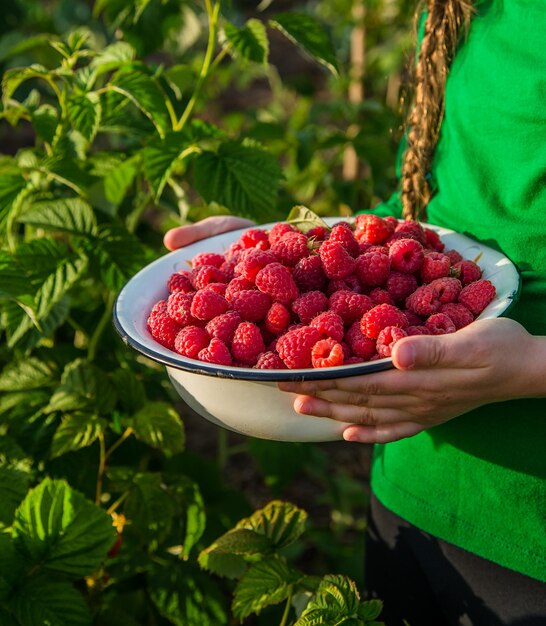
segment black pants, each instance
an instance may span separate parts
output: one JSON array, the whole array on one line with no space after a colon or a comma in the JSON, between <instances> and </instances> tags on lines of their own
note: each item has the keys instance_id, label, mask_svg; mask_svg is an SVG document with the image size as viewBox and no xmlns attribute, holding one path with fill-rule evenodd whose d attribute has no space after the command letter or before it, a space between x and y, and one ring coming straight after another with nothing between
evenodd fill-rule
<instances>
[{"instance_id":1,"label":"black pants","mask_svg":"<svg viewBox=\"0 0 546 626\"><path fill-rule=\"evenodd\" d=\"M404 620L411 626L546 626L546 584L495 564L425 533L394 514L372 496L366 551L366 594L384 600L384 610L380 618L389 626L404 626Z\"/></svg>"}]
</instances>

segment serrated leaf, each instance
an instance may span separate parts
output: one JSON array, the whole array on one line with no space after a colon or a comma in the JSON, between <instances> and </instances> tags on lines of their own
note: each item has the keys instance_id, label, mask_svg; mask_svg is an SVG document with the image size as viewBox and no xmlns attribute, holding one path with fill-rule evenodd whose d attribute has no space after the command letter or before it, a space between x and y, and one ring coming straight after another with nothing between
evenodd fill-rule
<instances>
[{"instance_id":1,"label":"serrated leaf","mask_svg":"<svg viewBox=\"0 0 546 626\"><path fill-rule=\"evenodd\" d=\"M379 617L383 609L383 602L378 599L374 599L368 601L362 602L359 607L357 613L358 617L367 621L372 621Z\"/></svg>"},{"instance_id":2,"label":"serrated leaf","mask_svg":"<svg viewBox=\"0 0 546 626\"><path fill-rule=\"evenodd\" d=\"M62 198L56 199L52 199L36 201L30 204L21 214L18 218L19 222L28 224L49 230L65 232L80 236L93 236L96 232L96 219L92 208L87 202L80 198Z\"/></svg>"},{"instance_id":3,"label":"serrated leaf","mask_svg":"<svg viewBox=\"0 0 546 626\"><path fill-rule=\"evenodd\" d=\"M239 214L261 217L275 208L282 173L275 156L252 144L229 141L221 144L217 152L205 151L194 158L194 180L197 190L207 202L216 202Z\"/></svg>"},{"instance_id":4,"label":"serrated leaf","mask_svg":"<svg viewBox=\"0 0 546 626\"><path fill-rule=\"evenodd\" d=\"M316 60L328 68L336 76L339 71L335 50L330 35L323 24L310 15L296 12L288 12L275 15L275 19L269 21L269 25L283 33L289 39L310 55Z\"/></svg>"},{"instance_id":5,"label":"serrated leaf","mask_svg":"<svg viewBox=\"0 0 546 626\"><path fill-rule=\"evenodd\" d=\"M13 528L17 548L23 556L33 563L39 563L47 570L75 578L80 578L91 573L100 566L115 538L115 532L109 515L78 492L70 488L65 481L46 479L39 486L30 491L16 512Z\"/></svg>"},{"instance_id":6,"label":"serrated leaf","mask_svg":"<svg viewBox=\"0 0 546 626\"><path fill-rule=\"evenodd\" d=\"M23 176L18 173L0 173L0 230L4 230L7 219L12 210L13 206L25 191L27 186L27 181Z\"/></svg>"},{"instance_id":7,"label":"serrated leaf","mask_svg":"<svg viewBox=\"0 0 546 626\"><path fill-rule=\"evenodd\" d=\"M301 616L312 615L315 611L326 612L337 619L355 616L359 607L360 597L355 583L347 577L339 575L327 575L322 578L314 597L310 601Z\"/></svg>"},{"instance_id":8,"label":"serrated leaf","mask_svg":"<svg viewBox=\"0 0 546 626\"><path fill-rule=\"evenodd\" d=\"M279 549L295 542L304 531L307 518L307 513L303 510L290 503L276 500L269 503L263 508L256 511L249 517L243 519L237 523L236 528L241 529L247 528L267 538L276 549Z\"/></svg>"},{"instance_id":9,"label":"serrated leaf","mask_svg":"<svg viewBox=\"0 0 546 626\"><path fill-rule=\"evenodd\" d=\"M74 129L81 133L88 141L92 141L98 129L100 123L102 110L99 96L93 92L88 93L74 94L67 100L66 105L68 116Z\"/></svg>"},{"instance_id":10,"label":"serrated leaf","mask_svg":"<svg viewBox=\"0 0 546 626\"><path fill-rule=\"evenodd\" d=\"M132 417L132 426L136 437L151 446L160 449L166 453L173 454L183 451L185 440L184 428L179 416L175 409L169 404L162 402L149 402Z\"/></svg>"},{"instance_id":11,"label":"serrated leaf","mask_svg":"<svg viewBox=\"0 0 546 626\"><path fill-rule=\"evenodd\" d=\"M62 455L68 452L77 450L91 445L106 428L106 422L95 414L86 412L74 412L74 413L64 416L54 435L51 446L51 457L54 458Z\"/></svg>"},{"instance_id":12,"label":"serrated leaf","mask_svg":"<svg viewBox=\"0 0 546 626\"><path fill-rule=\"evenodd\" d=\"M154 80L148 75L137 70L131 70L129 71L120 71L113 76L107 87L120 93L133 102L150 120L156 128L160 136L164 136L171 127L170 119L165 102L165 96Z\"/></svg>"},{"instance_id":13,"label":"serrated leaf","mask_svg":"<svg viewBox=\"0 0 546 626\"><path fill-rule=\"evenodd\" d=\"M15 360L8 364L0 374L0 391L4 392L8 392L37 389L50 385L55 381L56 371L52 365L41 360L35 357L30 357L23 360Z\"/></svg>"},{"instance_id":14,"label":"serrated leaf","mask_svg":"<svg viewBox=\"0 0 546 626\"><path fill-rule=\"evenodd\" d=\"M232 578L240 576L246 569L245 561L261 555L271 554L272 550L271 542L266 537L246 528L232 529L220 537L212 544L199 554L198 561L201 567L219 575Z\"/></svg>"},{"instance_id":15,"label":"serrated leaf","mask_svg":"<svg viewBox=\"0 0 546 626\"><path fill-rule=\"evenodd\" d=\"M49 70L43 66L38 64L33 64L27 67L10 69L5 72L3 76L2 83L3 99L4 107L8 108L8 101L12 96L18 87L25 81L34 78L49 78L51 75Z\"/></svg>"},{"instance_id":16,"label":"serrated leaf","mask_svg":"<svg viewBox=\"0 0 546 626\"><path fill-rule=\"evenodd\" d=\"M313 228L318 227L326 228L329 232L331 229L327 223L318 215L308 208L302 205L299 205L292 208L286 219L287 222L295 226L304 233L306 233Z\"/></svg>"},{"instance_id":17,"label":"serrated leaf","mask_svg":"<svg viewBox=\"0 0 546 626\"><path fill-rule=\"evenodd\" d=\"M197 147L191 146L186 132L170 132L162 139L150 142L142 151L143 164L146 177L154 192L156 200L160 197L166 183L176 163L182 160L192 152Z\"/></svg>"},{"instance_id":18,"label":"serrated leaf","mask_svg":"<svg viewBox=\"0 0 546 626\"><path fill-rule=\"evenodd\" d=\"M252 18L247 21L243 27L239 28L230 22L226 22L223 29L223 45L229 45L229 51L236 57L262 64L267 66L269 50L269 43L265 26L261 21Z\"/></svg>"},{"instance_id":19,"label":"serrated leaf","mask_svg":"<svg viewBox=\"0 0 546 626\"><path fill-rule=\"evenodd\" d=\"M12 523L15 511L27 493L30 479L28 474L22 471L11 468L0 467L0 524L8 526Z\"/></svg>"},{"instance_id":20,"label":"serrated leaf","mask_svg":"<svg viewBox=\"0 0 546 626\"><path fill-rule=\"evenodd\" d=\"M213 580L188 563L178 563L165 568L157 569L149 579L149 589L151 598L158 611L163 617L176 626L226 626L229 622L224 595Z\"/></svg>"},{"instance_id":21,"label":"serrated leaf","mask_svg":"<svg viewBox=\"0 0 546 626\"><path fill-rule=\"evenodd\" d=\"M286 600L291 590L291 586L299 580L301 573L289 566L279 558L273 557L266 561L262 561L251 565L241 578L235 590L232 606L234 616L241 620L253 613L258 614L266 607Z\"/></svg>"},{"instance_id":22,"label":"serrated leaf","mask_svg":"<svg viewBox=\"0 0 546 626\"><path fill-rule=\"evenodd\" d=\"M100 51L91 61L90 66L94 69L97 76L117 68L134 60L136 53L135 49L128 43L124 41L118 41L107 46Z\"/></svg>"},{"instance_id":23,"label":"serrated leaf","mask_svg":"<svg viewBox=\"0 0 546 626\"><path fill-rule=\"evenodd\" d=\"M109 414L113 409L117 401L117 393L105 372L92 364L82 359L78 359L66 365L61 378L61 383L52 396L45 412L49 413L54 412L85 411Z\"/></svg>"},{"instance_id":24,"label":"serrated leaf","mask_svg":"<svg viewBox=\"0 0 546 626\"><path fill-rule=\"evenodd\" d=\"M83 155L77 152L82 150L77 144L76 138L79 137L81 142L87 141L79 131L72 130L64 135L65 139L63 143L59 142L57 145L58 154L45 157L33 169L54 179L59 183L67 187L82 197L86 196L87 188L93 180L79 162ZM71 151L75 153L77 158L70 156ZM64 151L69 150L68 156Z\"/></svg>"},{"instance_id":25,"label":"serrated leaf","mask_svg":"<svg viewBox=\"0 0 546 626\"><path fill-rule=\"evenodd\" d=\"M29 578L11 600L10 605L20 623L26 626L82 626L91 626L92 622L90 612L81 594L69 583L52 581L45 577Z\"/></svg>"},{"instance_id":26,"label":"serrated leaf","mask_svg":"<svg viewBox=\"0 0 546 626\"><path fill-rule=\"evenodd\" d=\"M45 142L50 143L53 141L59 121L57 109L49 104L43 104L31 113L32 124L38 136Z\"/></svg>"},{"instance_id":27,"label":"serrated leaf","mask_svg":"<svg viewBox=\"0 0 546 626\"><path fill-rule=\"evenodd\" d=\"M105 196L108 201L117 206L122 202L126 195L140 169L140 156L137 155L120 163L119 166L114 168L104 176L103 181Z\"/></svg>"},{"instance_id":28,"label":"serrated leaf","mask_svg":"<svg viewBox=\"0 0 546 626\"><path fill-rule=\"evenodd\" d=\"M206 516L204 503L198 485L187 477L183 476L179 476L174 483L169 483L168 490L178 507L178 512L176 516L182 523L184 535L184 539L181 547L180 556L185 560L187 560L192 549L197 543L201 537L206 527Z\"/></svg>"}]
</instances>

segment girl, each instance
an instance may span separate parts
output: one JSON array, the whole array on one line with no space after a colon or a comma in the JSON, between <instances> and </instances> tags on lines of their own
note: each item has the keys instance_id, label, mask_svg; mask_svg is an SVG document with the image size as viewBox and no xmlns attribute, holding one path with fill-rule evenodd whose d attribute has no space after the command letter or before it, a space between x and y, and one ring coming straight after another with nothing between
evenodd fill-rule
<instances>
[{"instance_id":1,"label":"girl","mask_svg":"<svg viewBox=\"0 0 546 626\"><path fill-rule=\"evenodd\" d=\"M518 266L522 281L521 298L507 318L477 322L451 335L406 337L393 348L394 370L335 380L280 384L283 390L296 393L296 411L354 423L343 432L347 441L376 443L372 471L372 502L367 554L367 589L386 601L384 619L390 625L407 621L414 626L452 624L540 626L546 624L546 17L546 4L538 0L483 0L473 4L465 0L428 0L415 71L413 106L409 114L407 140L402 166L400 192L373 213L423 219L467 234L501 250ZM211 234L250 224L239 218L213 218L168 232L164 242L170 250Z\"/></svg>"}]
</instances>

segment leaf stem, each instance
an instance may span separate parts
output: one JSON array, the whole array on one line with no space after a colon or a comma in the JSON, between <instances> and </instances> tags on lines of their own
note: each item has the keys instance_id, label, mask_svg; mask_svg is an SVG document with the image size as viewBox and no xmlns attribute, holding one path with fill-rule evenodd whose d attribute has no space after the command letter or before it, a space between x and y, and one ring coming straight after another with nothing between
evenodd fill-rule
<instances>
[{"instance_id":1,"label":"leaf stem","mask_svg":"<svg viewBox=\"0 0 546 626\"><path fill-rule=\"evenodd\" d=\"M281 622L279 626L286 626L288 622L288 618L290 610L293 590L293 586L291 585L290 584L287 600L286 602L284 611Z\"/></svg>"},{"instance_id":2,"label":"leaf stem","mask_svg":"<svg viewBox=\"0 0 546 626\"><path fill-rule=\"evenodd\" d=\"M220 0L213 6L210 0L205 0L205 4L208 17L209 31L207 47L201 70L192 95L180 119L175 126L173 130L178 131L182 130L192 113L196 103L199 97L204 83L207 77L212 62L216 41L218 19L220 8Z\"/></svg>"},{"instance_id":3,"label":"leaf stem","mask_svg":"<svg viewBox=\"0 0 546 626\"><path fill-rule=\"evenodd\" d=\"M107 510L108 515L112 515L123 501L127 498L129 494L129 490L126 490Z\"/></svg>"},{"instance_id":4,"label":"leaf stem","mask_svg":"<svg viewBox=\"0 0 546 626\"><path fill-rule=\"evenodd\" d=\"M99 463L97 475L97 480L95 502L96 506L100 506L101 499L102 495L102 488L104 473L106 465L106 453L104 433L99 432L98 436L99 444Z\"/></svg>"},{"instance_id":5,"label":"leaf stem","mask_svg":"<svg viewBox=\"0 0 546 626\"><path fill-rule=\"evenodd\" d=\"M99 341L111 317L115 296L114 292L109 292L107 298L105 305L105 309L102 316L97 325L88 345L88 350L87 357L89 361L93 361L96 356Z\"/></svg>"},{"instance_id":6,"label":"leaf stem","mask_svg":"<svg viewBox=\"0 0 546 626\"><path fill-rule=\"evenodd\" d=\"M134 432L132 427L128 427L122 434L118 440L106 451L105 457L105 461L107 462L115 450Z\"/></svg>"}]
</instances>

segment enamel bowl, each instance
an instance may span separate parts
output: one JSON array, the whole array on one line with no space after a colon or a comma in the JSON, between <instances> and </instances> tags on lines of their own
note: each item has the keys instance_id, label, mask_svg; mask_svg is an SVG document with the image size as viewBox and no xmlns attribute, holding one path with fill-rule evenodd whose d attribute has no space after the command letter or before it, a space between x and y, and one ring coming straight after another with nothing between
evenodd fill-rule
<instances>
[{"instance_id":1,"label":"enamel bowl","mask_svg":"<svg viewBox=\"0 0 546 626\"><path fill-rule=\"evenodd\" d=\"M302 442L339 440L348 424L326 418L297 414L293 407L295 394L279 391L277 381L326 379L360 375L392 368L392 360L387 358L360 364L319 369L269 370L222 366L202 362L184 357L158 344L147 330L147 318L154 303L168 297L167 282L172 273L189 267L188 262L197 254L203 252L224 252L247 229L241 229L199 241L184 248L167 254L146 266L127 283L117 297L113 317L115 327L125 343L149 358L165 365L172 384L186 403L200 415L215 424L248 436L283 441ZM478 319L495 318L505 312L517 297L519 288L519 277L515 266L502 253L455 232L431 225L425 225L438 232L448 249L457 249L465 259L478 259L484 276L496 286L497 296L482 313ZM341 218L326 218L326 222L332 226ZM269 230L274 224L266 224L259 227Z\"/></svg>"}]
</instances>

